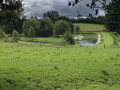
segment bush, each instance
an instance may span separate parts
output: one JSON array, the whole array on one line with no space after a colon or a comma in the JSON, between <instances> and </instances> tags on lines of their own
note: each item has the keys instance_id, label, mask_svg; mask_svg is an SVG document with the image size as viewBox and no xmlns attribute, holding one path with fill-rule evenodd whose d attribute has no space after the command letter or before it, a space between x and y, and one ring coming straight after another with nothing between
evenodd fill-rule
<instances>
[{"instance_id":1,"label":"bush","mask_svg":"<svg viewBox=\"0 0 120 90\"><path fill-rule=\"evenodd\" d=\"M71 32L71 29L69 23L66 21L60 20L56 22L54 26L53 36L56 37L58 36L56 35L62 35L66 32Z\"/></svg>"},{"instance_id":2,"label":"bush","mask_svg":"<svg viewBox=\"0 0 120 90\"><path fill-rule=\"evenodd\" d=\"M71 33L67 32L64 34L64 38L65 42L67 42L69 44L74 45L75 43L75 42Z\"/></svg>"},{"instance_id":3,"label":"bush","mask_svg":"<svg viewBox=\"0 0 120 90\"><path fill-rule=\"evenodd\" d=\"M6 36L5 32L3 32L0 28L0 39L2 39L6 38Z\"/></svg>"},{"instance_id":4,"label":"bush","mask_svg":"<svg viewBox=\"0 0 120 90\"><path fill-rule=\"evenodd\" d=\"M75 31L78 35L80 31L80 28L77 24Z\"/></svg>"},{"instance_id":5,"label":"bush","mask_svg":"<svg viewBox=\"0 0 120 90\"><path fill-rule=\"evenodd\" d=\"M12 38L14 42L18 42L19 38L20 40L19 33L15 30L13 30L12 34Z\"/></svg>"}]
</instances>

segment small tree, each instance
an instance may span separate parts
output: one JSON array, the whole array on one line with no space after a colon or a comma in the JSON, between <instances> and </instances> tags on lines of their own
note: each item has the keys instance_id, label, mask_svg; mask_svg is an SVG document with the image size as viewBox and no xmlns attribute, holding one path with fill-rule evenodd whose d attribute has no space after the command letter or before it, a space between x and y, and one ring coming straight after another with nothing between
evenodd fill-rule
<instances>
[{"instance_id":1,"label":"small tree","mask_svg":"<svg viewBox=\"0 0 120 90\"><path fill-rule=\"evenodd\" d=\"M71 33L70 32L66 32L64 35L64 38L65 42L70 43L68 44L74 45L75 43L75 42Z\"/></svg>"},{"instance_id":2,"label":"small tree","mask_svg":"<svg viewBox=\"0 0 120 90\"><path fill-rule=\"evenodd\" d=\"M77 24L75 31L78 35L80 31L80 28Z\"/></svg>"},{"instance_id":3,"label":"small tree","mask_svg":"<svg viewBox=\"0 0 120 90\"><path fill-rule=\"evenodd\" d=\"M20 40L19 33L15 30L13 30L12 35L12 37L13 41L18 42L19 38Z\"/></svg>"},{"instance_id":4,"label":"small tree","mask_svg":"<svg viewBox=\"0 0 120 90\"><path fill-rule=\"evenodd\" d=\"M5 32L3 32L0 28L0 39L4 39L6 36Z\"/></svg>"},{"instance_id":5,"label":"small tree","mask_svg":"<svg viewBox=\"0 0 120 90\"><path fill-rule=\"evenodd\" d=\"M35 37L36 36L34 28L31 26L28 31L27 34L28 32L28 37Z\"/></svg>"}]
</instances>

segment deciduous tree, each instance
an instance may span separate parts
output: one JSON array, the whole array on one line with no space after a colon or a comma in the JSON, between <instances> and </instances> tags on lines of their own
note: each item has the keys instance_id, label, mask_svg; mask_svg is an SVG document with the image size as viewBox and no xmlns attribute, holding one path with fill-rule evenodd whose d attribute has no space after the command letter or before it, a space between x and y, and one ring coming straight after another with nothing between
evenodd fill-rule
<instances>
[{"instance_id":1,"label":"deciduous tree","mask_svg":"<svg viewBox=\"0 0 120 90\"><path fill-rule=\"evenodd\" d=\"M10 25L12 29L13 30L15 27L16 22L19 20L21 15L23 11L23 7L22 0L0 0L0 24L3 25L8 25L6 26ZM12 33L12 31L11 31L8 33Z\"/></svg>"},{"instance_id":2,"label":"deciduous tree","mask_svg":"<svg viewBox=\"0 0 120 90\"><path fill-rule=\"evenodd\" d=\"M50 18L48 17L44 18L43 18L40 23L40 36L49 37L47 36L52 36L53 32L53 24Z\"/></svg>"},{"instance_id":3,"label":"deciduous tree","mask_svg":"<svg viewBox=\"0 0 120 90\"><path fill-rule=\"evenodd\" d=\"M69 23L66 21L60 20L56 22L54 26L54 30L53 35L55 37L58 35L62 35L66 32L71 32L71 29Z\"/></svg>"}]
</instances>

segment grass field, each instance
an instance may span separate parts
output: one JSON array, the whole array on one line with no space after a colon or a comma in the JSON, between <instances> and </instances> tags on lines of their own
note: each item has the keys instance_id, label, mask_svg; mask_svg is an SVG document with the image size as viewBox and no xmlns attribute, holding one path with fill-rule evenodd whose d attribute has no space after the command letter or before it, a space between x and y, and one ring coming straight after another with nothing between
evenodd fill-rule
<instances>
[{"instance_id":1,"label":"grass field","mask_svg":"<svg viewBox=\"0 0 120 90\"><path fill-rule=\"evenodd\" d=\"M119 90L120 88L120 47L118 46L114 47L114 39L110 33L111 32L93 32L96 33L100 33L102 36L102 41L100 44L91 46L83 46L79 45L67 46L62 46L53 44L37 43L25 42L21 41L18 43L6 42L0 41L0 90ZM36 40L45 41L56 42L61 41L61 38L54 38L50 37L52 38L32 38ZM104 47L104 43L106 47L105 49ZM28 39L30 38L25 38Z\"/></svg>"},{"instance_id":2,"label":"grass field","mask_svg":"<svg viewBox=\"0 0 120 90\"><path fill-rule=\"evenodd\" d=\"M34 40L32 41L37 41L50 42L58 42L62 41L62 38L58 38L50 37L42 37L38 38L40 37L31 38L27 38L21 37L21 40L25 40L29 41Z\"/></svg>"},{"instance_id":3,"label":"grass field","mask_svg":"<svg viewBox=\"0 0 120 90\"><path fill-rule=\"evenodd\" d=\"M81 31L105 31L106 29L104 25L96 24L92 24L80 23L76 24L78 23L74 24L76 27L76 25L80 26Z\"/></svg>"},{"instance_id":4,"label":"grass field","mask_svg":"<svg viewBox=\"0 0 120 90\"><path fill-rule=\"evenodd\" d=\"M119 61L120 55L120 48L105 48L107 49L101 48L96 48L88 47L90 48L83 47L75 48L77 47L73 47L61 46L46 46L39 44L33 44L22 42L24 43L6 43L0 42L0 89L3 90L22 90L27 90L31 89L38 90L58 90L56 89L65 90L74 90L81 89L85 90L87 89L91 90L96 89L101 90L109 90L111 89L116 90L120 88L119 83L120 85L120 71L119 73L120 67L120 59Z\"/></svg>"}]
</instances>

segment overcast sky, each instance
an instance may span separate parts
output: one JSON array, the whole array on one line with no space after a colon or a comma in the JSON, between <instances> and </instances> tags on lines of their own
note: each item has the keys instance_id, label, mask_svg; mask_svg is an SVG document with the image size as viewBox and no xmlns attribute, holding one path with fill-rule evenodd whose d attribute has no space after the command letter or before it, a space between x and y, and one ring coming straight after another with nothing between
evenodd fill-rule
<instances>
[{"instance_id":1,"label":"overcast sky","mask_svg":"<svg viewBox=\"0 0 120 90\"><path fill-rule=\"evenodd\" d=\"M68 6L68 0L23 0L24 5L25 3L24 7L25 11L24 11L26 16L29 17L32 15L32 16L36 16L40 18L44 17L43 16L43 12L44 13L48 11L55 10L53 11L58 11L60 15L61 16L65 16L73 18L77 17L77 11L79 11L82 15L84 17L88 16L89 14L90 13L94 15L95 12L87 7L86 8L86 4L88 4L90 0L85 0L81 2L73 7L72 6ZM101 11L100 10L99 15L104 15L104 13L105 12Z\"/></svg>"}]
</instances>

